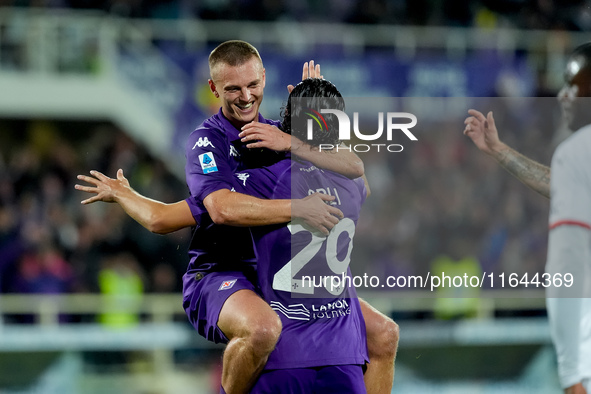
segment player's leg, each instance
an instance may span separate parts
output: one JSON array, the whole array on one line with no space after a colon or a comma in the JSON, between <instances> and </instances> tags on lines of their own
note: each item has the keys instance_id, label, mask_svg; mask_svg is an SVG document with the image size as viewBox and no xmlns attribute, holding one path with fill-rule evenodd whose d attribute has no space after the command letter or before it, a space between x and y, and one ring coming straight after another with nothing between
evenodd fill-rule
<instances>
[{"instance_id":1,"label":"player's leg","mask_svg":"<svg viewBox=\"0 0 591 394\"><path fill-rule=\"evenodd\" d=\"M227 394L247 393L258 377L277 342L282 329L280 319L267 303L254 292L249 290L243 289L231 295L224 304L219 315L218 326L229 341L225 350L223 357L222 386Z\"/></svg>"},{"instance_id":2,"label":"player's leg","mask_svg":"<svg viewBox=\"0 0 591 394\"><path fill-rule=\"evenodd\" d=\"M191 323L200 334L208 340L217 343L228 343L223 358L222 384L227 393L246 393L256 379L278 339L281 331L280 319L267 303L260 298L254 285L256 281L256 272L245 269L245 271L229 271L204 273L192 271L183 275L183 306Z\"/></svg>"},{"instance_id":3,"label":"player's leg","mask_svg":"<svg viewBox=\"0 0 591 394\"><path fill-rule=\"evenodd\" d=\"M394 321L383 314L362 299L359 299L363 316L366 324L368 351L370 362L364 377L366 387L369 394L388 394L391 392L394 378L394 364L398 346L399 334L399 327Z\"/></svg>"}]
</instances>

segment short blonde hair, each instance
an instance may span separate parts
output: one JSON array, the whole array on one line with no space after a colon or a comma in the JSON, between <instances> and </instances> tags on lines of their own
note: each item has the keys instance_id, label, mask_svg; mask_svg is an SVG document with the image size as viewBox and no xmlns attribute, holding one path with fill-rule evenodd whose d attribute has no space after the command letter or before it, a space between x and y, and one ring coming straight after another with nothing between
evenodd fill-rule
<instances>
[{"instance_id":1,"label":"short blonde hair","mask_svg":"<svg viewBox=\"0 0 591 394\"><path fill-rule=\"evenodd\" d=\"M209 63L210 75L214 67L219 64L226 64L230 66L236 66L241 65L248 61L255 56L262 64L262 60L257 49L252 45L247 42L239 40L231 40L223 43L216 47L209 55Z\"/></svg>"}]
</instances>

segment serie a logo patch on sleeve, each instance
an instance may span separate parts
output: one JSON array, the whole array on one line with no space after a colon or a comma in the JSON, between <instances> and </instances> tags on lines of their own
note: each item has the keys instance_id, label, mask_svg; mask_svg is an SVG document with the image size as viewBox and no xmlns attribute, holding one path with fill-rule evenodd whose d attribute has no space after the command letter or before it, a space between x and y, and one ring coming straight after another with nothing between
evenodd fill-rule
<instances>
[{"instance_id":1,"label":"serie a logo patch on sleeve","mask_svg":"<svg viewBox=\"0 0 591 394\"><path fill-rule=\"evenodd\" d=\"M208 174L209 173L218 171L218 168L214 158L214 156L212 152L207 152L200 155L199 156L200 163L204 174Z\"/></svg>"},{"instance_id":2,"label":"serie a logo patch on sleeve","mask_svg":"<svg viewBox=\"0 0 591 394\"><path fill-rule=\"evenodd\" d=\"M237 280L238 279L235 279L231 280L223 281L220 286L218 290L218 291L230 289L233 287Z\"/></svg>"}]
</instances>

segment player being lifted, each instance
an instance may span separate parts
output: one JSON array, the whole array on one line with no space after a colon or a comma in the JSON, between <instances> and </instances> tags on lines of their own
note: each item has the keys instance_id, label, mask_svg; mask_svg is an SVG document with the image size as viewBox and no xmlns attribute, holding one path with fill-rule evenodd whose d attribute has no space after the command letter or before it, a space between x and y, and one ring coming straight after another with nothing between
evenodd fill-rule
<instances>
[{"instance_id":1,"label":"player being lifted","mask_svg":"<svg viewBox=\"0 0 591 394\"><path fill-rule=\"evenodd\" d=\"M362 367L367 359L365 326L355 289L342 286L333 289L328 281L325 288L316 288L301 280L302 276L321 278L350 274L349 264L355 227L362 204L366 197L366 188L362 177L352 180L336 173L320 169L309 162L295 158L283 160L271 166L237 173L233 183L234 190L257 197L279 199L302 198L319 189L330 190L337 198L333 203L345 214L328 236L308 231L297 219L287 224L251 228L257 254L257 272L262 296L279 315L282 325L282 334L252 392L259 393L365 393ZM300 140L305 140L313 146L324 144L338 145L338 121L335 115L325 115L326 130L315 130L311 141L306 139L306 112L323 108L344 110L344 101L334 84L322 79L304 79L290 94L284 114L282 129Z\"/></svg>"},{"instance_id":2,"label":"player being lifted","mask_svg":"<svg viewBox=\"0 0 591 394\"><path fill-rule=\"evenodd\" d=\"M570 56L565 68L565 84L558 95L566 122L574 133L557 147L552 158L551 169L524 156L500 141L492 112L485 117L480 111L470 110L464 132L480 150L489 155L525 184L551 201L549 224L550 230L546 271L550 273L571 273L577 282L574 288L558 287L549 289L547 293L547 307L552 337L557 354L559 378L565 394L585 394L591 391L591 299L589 295L591 261L591 67L591 42L576 48Z\"/></svg>"},{"instance_id":3,"label":"player being lifted","mask_svg":"<svg viewBox=\"0 0 591 394\"><path fill-rule=\"evenodd\" d=\"M212 341L228 343L223 360L222 386L230 393L247 392L264 366L279 337L281 324L277 314L258 295L255 278L255 262L250 235L247 229L241 227L287 223L292 217L301 217L311 225L327 233L338 221L332 214L342 215L340 210L326 206L317 194L301 200L266 200L231 192L235 172L280 160L284 156L257 148L287 150L322 167L346 172L351 176L360 175L358 158L347 153L329 154L315 151L276 128L278 123L263 118L258 112L265 83L265 72L258 52L250 44L240 41L229 41L218 46L210 55L211 91L221 99L222 108L192 133L187 144L187 180L191 193L191 198L172 204L164 204L141 196L134 192L120 170L115 180L96 172L91 172L94 177L79 177L95 186L76 186L81 190L98 194L83 202L105 201L118 202L128 214L151 231L165 233L189 226L196 226L189 253L190 263L184 279L184 305L190 320L201 335ZM369 392L390 392L392 384L394 360L398 338L397 325L367 304L361 303L367 329L370 363L365 379ZM319 70L305 65L303 77L319 75ZM251 139L258 140L253 147ZM314 203L311 208L304 205ZM220 283L228 283L224 288Z\"/></svg>"}]
</instances>

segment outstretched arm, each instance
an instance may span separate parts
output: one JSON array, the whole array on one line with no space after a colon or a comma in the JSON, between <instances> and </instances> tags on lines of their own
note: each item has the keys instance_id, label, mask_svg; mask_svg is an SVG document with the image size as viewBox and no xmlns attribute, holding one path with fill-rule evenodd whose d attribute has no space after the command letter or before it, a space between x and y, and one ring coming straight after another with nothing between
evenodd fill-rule
<instances>
[{"instance_id":1,"label":"outstretched arm","mask_svg":"<svg viewBox=\"0 0 591 394\"><path fill-rule=\"evenodd\" d=\"M312 227L327 235L330 231L344 216L340 210L325 203L333 200L334 196L317 193L298 200L279 199L275 200L263 199L231 191L227 189L221 189L210 194L202 201L214 223L235 226L248 227L286 223L295 218L299 218Z\"/></svg>"},{"instance_id":2,"label":"outstretched arm","mask_svg":"<svg viewBox=\"0 0 591 394\"><path fill-rule=\"evenodd\" d=\"M340 210L325 203L334 199L334 197L317 193L298 200L265 200L223 189L212 193L205 198L204 205L215 223L244 227L284 223L291 221L292 217L300 219L313 228L327 235L343 216ZM115 180L97 171L91 171L91 176L79 175L78 179L86 182L93 186L75 185L75 189L96 194L81 203L86 205L99 201L119 204L130 217L152 232L159 234L166 234L187 227L195 226L196 222L186 201L167 204L146 197L134 191L120 169Z\"/></svg>"},{"instance_id":3,"label":"outstretched arm","mask_svg":"<svg viewBox=\"0 0 591 394\"><path fill-rule=\"evenodd\" d=\"M486 117L479 111L471 109L467 112L472 115L465 120L465 125L464 134L468 136L480 150L492 157L504 168L523 183L546 198L550 198L550 168L539 163L521 154L500 141L494 119L492 111L489 112Z\"/></svg>"},{"instance_id":4,"label":"outstretched arm","mask_svg":"<svg viewBox=\"0 0 591 394\"><path fill-rule=\"evenodd\" d=\"M251 122L243 127L240 136L243 142L251 142L245 146L248 148L266 148L277 151L290 151L295 155L302 159L310 162L318 167L338 173L353 179L364 175L364 166L362 160L354 153L347 148L343 148L326 150L327 149L320 150L282 131L274 126L267 124L255 122Z\"/></svg>"},{"instance_id":5,"label":"outstretched arm","mask_svg":"<svg viewBox=\"0 0 591 394\"><path fill-rule=\"evenodd\" d=\"M364 175L364 166L363 162L358 156L343 145L337 149L335 148L328 150L321 150L317 147L314 147L294 137L291 137L292 143L292 153L304 160L311 162L318 167L332 171L343 175L351 179L357 178Z\"/></svg>"},{"instance_id":6,"label":"outstretched arm","mask_svg":"<svg viewBox=\"0 0 591 394\"><path fill-rule=\"evenodd\" d=\"M119 168L116 180L96 171L89 172L93 176L78 175L78 179L88 183L93 186L74 185L76 189L96 195L82 201L82 204L89 204L99 201L117 203L124 209L127 214L151 232L159 234L166 234L187 227L194 226L196 222L185 200L170 204L166 204L146 197L138 193L130 186L129 181L123 176L123 171Z\"/></svg>"}]
</instances>

